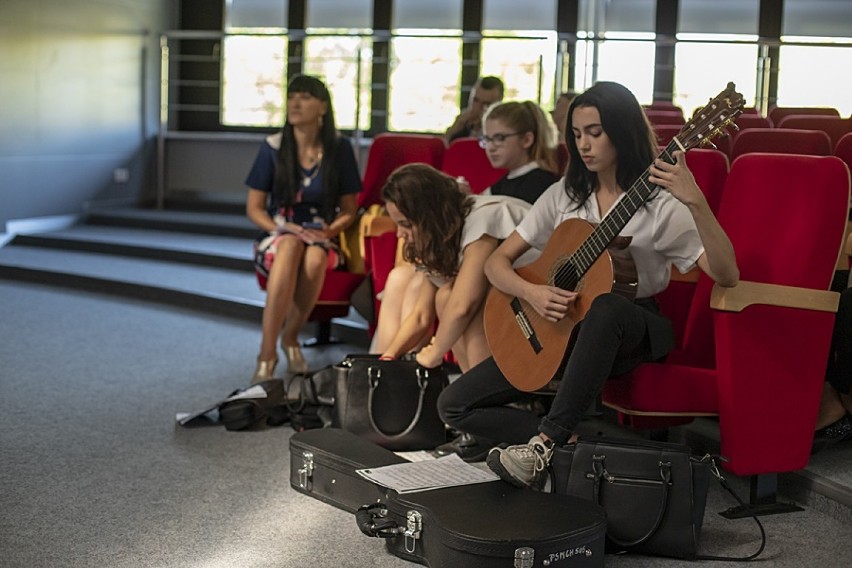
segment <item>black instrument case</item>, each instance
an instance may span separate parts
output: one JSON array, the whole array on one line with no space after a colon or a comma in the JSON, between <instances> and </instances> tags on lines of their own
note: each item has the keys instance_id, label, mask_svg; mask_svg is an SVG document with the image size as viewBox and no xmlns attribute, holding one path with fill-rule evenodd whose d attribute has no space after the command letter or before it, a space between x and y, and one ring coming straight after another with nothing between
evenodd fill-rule
<instances>
[{"instance_id":1,"label":"black instrument case","mask_svg":"<svg viewBox=\"0 0 852 568\"><path fill-rule=\"evenodd\" d=\"M359 528L366 534L385 538L387 550L398 557L435 568L531 568L535 567L588 568L604 566L606 519L604 509L588 501L567 496L520 489L502 481L484 483L403 494L390 491L387 502L363 507L356 515Z\"/></svg>"},{"instance_id":2,"label":"black instrument case","mask_svg":"<svg viewBox=\"0 0 852 568\"><path fill-rule=\"evenodd\" d=\"M370 536L385 538L387 550L398 557L435 568L531 568L535 567L588 568L603 566L606 520L604 509L589 501L569 496L520 489L502 481L497 481L402 494L377 485L354 472L358 469L371 468L408 462L400 456L350 432L333 428L296 432L290 439L290 484L294 490L353 513L360 530Z\"/></svg>"},{"instance_id":3,"label":"black instrument case","mask_svg":"<svg viewBox=\"0 0 852 568\"><path fill-rule=\"evenodd\" d=\"M385 500L388 490L358 475L355 470L408 462L394 453L352 433L337 428L323 428L294 433L290 439L290 484L293 489L344 510L354 512L362 505Z\"/></svg>"}]
</instances>

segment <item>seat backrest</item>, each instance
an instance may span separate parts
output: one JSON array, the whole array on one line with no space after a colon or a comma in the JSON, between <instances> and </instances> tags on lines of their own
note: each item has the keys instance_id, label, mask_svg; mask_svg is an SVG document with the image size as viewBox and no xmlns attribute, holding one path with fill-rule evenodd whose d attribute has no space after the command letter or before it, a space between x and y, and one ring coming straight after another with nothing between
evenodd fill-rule
<instances>
[{"instance_id":1,"label":"seat backrest","mask_svg":"<svg viewBox=\"0 0 852 568\"><path fill-rule=\"evenodd\" d=\"M363 188L358 201L359 207L369 207L370 205L382 203L381 196L381 190L389 175L398 167L405 164L418 162L428 164L440 169L445 148L445 144L442 137L435 135L401 134L393 133L380 133L374 137L368 155L363 177Z\"/></svg>"},{"instance_id":2,"label":"seat backrest","mask_svg":"<svg viewBox=\"0 0 852 568\"><path fill-rule=\"evenodd\" d=\"M557 147L557 162L559 170L559 174L564 175L567 167L570 160L570 153L567 144L564 142L560 142Z\"/></svg>"},{"instance_id":3,"label":"seat backrest","mask_svg":"<svg viewBox=\"0 0 852 568\"><path fill-rule=\"evenodd\" d=\"M838 116L820 115L789 115L782 118L776 126L777 128L819 130L828 133L832 143L832 147L837 144L842 136L852 131L852 119L842 118Z\"/></svg>"},{"instance_id":4,"label":"seat backrest","mask_svg":"<svg viewBox=\"0 0 852 568\"><path fill-rule=\"evenodd\" d=\"M833 156L818 156L754 153L739 157L732 165L723 191L718 218L734 246L741 280L824 290L829 288L839 250L824 246L825 242L834 242L845 227L849 196L849 177L841 161ZM673 363L687 362L691 365L710 368L715 367L715 351L712 314L709 305L713 281L702 273L693 296L685 327L681 351L672 355L669 360Z\"/></svg>"},{"instance_id":5,"label":"seat backrest","mask_svg":"<svg viewBox=\"0 0 852 568\"><path fill-rule=\"evenodd\" d=\"M654 124L653 129L658 141L658 145L665 147L680 131L683 125L675 124Z\"/></svg>"},{"instance_id":6,"label":"seat backrest","mask_svg":"<svg viewBox=\"0 0 852 568\"><path fill-rule=\"evenodd\" d=\"M747 128L770 128L774 126L771 120L758 114L741 114L733 121L741 131Z\"/></svg>"},{"instance_id":7,"label":"seat backrest","mask_svg":"<svg viewBox=\"0 0 852 568\"><path fill-rule=\"evenodd\" d=\"M441 171L453 177L464 177L470 186L472 193L478 194L500 179L507 173L506 169L493 168L484 150L480 146L477 138L468 137L457 139L451 142L444 153Z\"/></svg>"},{"instance_id":8,"label":"seat backrest","mask_svg":"<svg viewBox=\"0 0 852 568\"><path fill-rule=\"evenodd\" d=\"M718 217L735 247L742 280L824 290L828 290L841 243L833 250L828 250L820 243L831 242L845 230L849 198L849 175L841 160L833 156L756 154L741 157L732 164Z\"/></svg>"},{"instance_id":9,"label":"seat backrest","mask_svg":"<svg viewBox=\"0 0 852 568\"><path fill-rule=\"evenodd\" d=\"M821 115L840 116L839 112L836 108L828 107L788 107L774 106L769 109L767 116L776 126L783 117L790 115Z\"/></svg>"},{"instance_id":10,"label":"seat backrest","mask_svg":"<svg viewBox=\"0 0 852 568\"><path fill-rule=\"evenodd\" d=\"M660 110L646 109L645 113L652 125L671 124L684 125L686 122L682 112L678 110Z\"/></svg>"},{"instance_id":11,"label":"seat backrest","mask_svg":"<svg viewBox=\"0 0 852 568\"><path fill-rule=\"evenodd\" d=\"M850 132L840 138L834 149L834 155L838 157L845 162L852 172L852 132Z\"/></svg>"},{"instance_id":12,"label":"seat backrest","mask_svg":"<svg viewBox=\"0 0 852 568\"><path fill-rule=\"evenodd\" d=\"M743 154L756 152L817 155L826 156L832 154L830 137L824 132L816 130L780 129L776 128L751 128L740 132L733 139L730 157L734 160Z\"/></svg>"},{"instance_id":13,"label":"seat backrest","mask_svg":"<svg viewBox=\"0 0 852 568\"><path fill-rule=\"evenodd\" d=\"M686 152L686 162L696 181L697 185L701 188L705 195L712 211L716 214L719 208L724 187L730 168L728 157L721 151L713 149L695 148Z\"/></svg>"}]
</instances>

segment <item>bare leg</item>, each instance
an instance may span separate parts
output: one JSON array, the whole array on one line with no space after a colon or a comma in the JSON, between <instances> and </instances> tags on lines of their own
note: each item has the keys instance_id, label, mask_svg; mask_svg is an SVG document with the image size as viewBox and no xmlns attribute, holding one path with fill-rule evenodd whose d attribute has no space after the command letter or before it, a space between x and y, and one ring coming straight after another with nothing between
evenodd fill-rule
<instances>
[{"instance_id":1,"label":"bare leg","mask_svg":"<svg viewBox=\"0 0 852 568\"><path fill-rule=\"evenodd\" d=\"M277 358L277 339L286 316L293 302L294 294L305 247L301 241L295 238L282 238L278 244L276 255L271 267L267 283L267 294L262 319L262 336L259 357L262 361Z\"/></svg>"},{"instance_id":2,"label":"bare leg","mask_svg":"<svg viewBox=\"0 0 852 568\"><path fill-rule=\"evenodd\" d=\"M453 354L458 362L460 370L464 373L483 361L491 355L485 336L483 318L484 302L471 319L467 327L452 347ZM446 284L439 289L436 296L436 308L439 320L446 307L447 302L452 291L452 284Z\"/></svg>"},{"instance_id":3,"label":"bare leg","mask_svg":"<svg viewBox=\"0 0 852 568\"><path fill-rule=\"evenodd\" d=\"M399 330L402 322L414 309L421 287L425 281L425 273L417 272L411 264L402 264L391 270L384 288L377 326L371 344L370 353L383 353L392 342ZM431 330L420 339L417 348L422 347L431 335Z\"/></svg>"},{"instance_id":4,"label":"bare leg","mask_svg":"<svg viewBox=\"0 0 852 568\"><path fill-rule=\"evenodd\" d=\"M847 411L843 404L839 394L827 381L824 385L818 418L815 429L819 430L835 422L843 417Z\"/></svg>"},{"instance_id":5,"label":"bare leg","mask_svg":"<svg viewBox=\"0 0 852 568\"><path fill-rule=\"evenodd\" d=\"M308 246L305 251L304 258L295 288L293 301L286 315L282 333L282 344L286 346L298 346L298 334L307 321L316 303L324 281L327 264L327 252L319 246Z\"/></svg>"}]
</instances>

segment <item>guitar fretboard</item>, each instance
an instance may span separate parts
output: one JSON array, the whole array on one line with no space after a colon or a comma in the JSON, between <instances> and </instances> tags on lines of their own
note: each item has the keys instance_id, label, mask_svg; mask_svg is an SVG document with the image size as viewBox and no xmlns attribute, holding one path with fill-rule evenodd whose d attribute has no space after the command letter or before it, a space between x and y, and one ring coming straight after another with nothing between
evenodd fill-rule
<instances>
[{"instance_id":1,"label":"guitar fretboard","mask_svg":"<svg viewBox=\"0 0 852 568\"><path fill-rule=\"evenodd\" d=\"M612 242L642 205L659 190L659 186L650 182L650 165L625 193L624 197L612 208L584 242L557 272L554 283L561 288L571 290L575 289L581 278ZM657 158L671 164L675 163L674 151L686 149L675 136Z\"/></svg>"}]
</instances>

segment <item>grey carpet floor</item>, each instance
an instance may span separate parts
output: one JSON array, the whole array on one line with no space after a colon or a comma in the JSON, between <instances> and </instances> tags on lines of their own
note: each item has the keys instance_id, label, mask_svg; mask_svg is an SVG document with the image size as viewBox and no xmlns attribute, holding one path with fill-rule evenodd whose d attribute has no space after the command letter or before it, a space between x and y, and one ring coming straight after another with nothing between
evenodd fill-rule
<instances>
[{"instance_id":1,"label":"grey carpet floor","mask_svg":"<svg viewBox=\"0 0 852 568\"><path fill-rule=\"evenodd\" d=\"M228 318L86 293L0 281L0 567L296 567L300 566L395 567L412 565L387 554L381 541L361 536L350 514L295 492L288 485L290 427L254 432L229 432L220 427L181 428L175 425L175 413L201 409L248 382L259 338L258 327ZM845 567L852 556L852 527L809 507L805 512L763 518L769 538L763 565ZM759 534L752 520L728 521L715 514L733 502L715 485L708 501L701 552L742 555L756 549ZM606 556L608 566L688 566L688 562L628 556ZM306 352L314 367L338 361L346 351L364 347L344 345Z\"/></svg>"}]
</instances>

